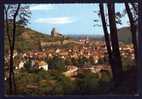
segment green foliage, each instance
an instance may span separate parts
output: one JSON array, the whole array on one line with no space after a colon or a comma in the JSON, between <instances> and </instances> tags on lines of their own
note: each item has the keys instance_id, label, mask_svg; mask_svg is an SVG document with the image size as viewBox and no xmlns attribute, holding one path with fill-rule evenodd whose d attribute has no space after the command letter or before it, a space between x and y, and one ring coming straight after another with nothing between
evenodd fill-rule
<instances>
[{"instance_id":1,"label":"green foliage","mask_svg":"<svg viewBox=\"0 0 142 99\"><path fill-rule=\"evenodd\" d=\"M79 79L77 79L78 90L79 94L92 94L96 93L99 87L99 80L97 75L93 73L83 73L85 74L80 74L79 77Z\"/></svg>"},{"instance_id":2,"label":"green foliage","mask_svg":"<svg viewBox=\"0 0 142 99\"><path fill-rule=\"evenodd\" d=\"M50 80L46 79L47 80L41 80L38 82L39 86L39 94L42 94L47 95L51 94L55 87L55 81Z\"/></svg>"},{"instance_id":3,"label":"green foliage","mask_svg":"<svg viewBox=\"0 0 142 99\"><path fill-rule=\"evenodd\" d=\"M85 57L81 57L81 59L80 57L78 61L79 65L80 66L81 66L87 63L88 63L88 59Z\"/></svg>"},{"instance_id":4,"label":"green foliage","mask_svg":"<svg viewBox=\"0 0 142 99\"><path fill-rule=\"evenodd\" d=\"M29 58L29 61L28 59L24 65L24 67L27 71L31 71L32 69L31 67L32 63L32 62Z\"/></svg>"},{"instance_id":5,"label":"green foliage","mask_svg":"<svg viewBox=\"0 0 142 99\"><path fill-rule=\"evenodd\" d=\"M71 61L73 65L78 66L79 64L78 60L74 58L72 58Z\"/></svg>"},{"instance_id":6,"label":"green foliage","mask_svg":"<svg viewBox=\"0 0 142 99\"><path fill-rule=\"evenodd\" d=\"M75 83L74 82L70 80L70 78L64 76L63 74L56 70L52 70L51 72L50 70L50 75L52 78L51 79L56 81L55 88L55 89L51 91L55 92L51 94L59 95L68 94L74 93L73 92L75 88Z\"/></svg>"},{"instance_id":7,"label":"green foliage","mask_svg":"<svg viewBox=\"0 0 142 99\"><path fill-rule=\"evenodd\" d=\"M38 39L41 39L43 41L48 41L49 37L49 36L33 30L28 28L24 28L26 27L19 25L17 22L16 27L17 25L16 30L16 40L15 49L19 51L27 51L33 49L33 48L37 49L39 48L38 44L39 45ZM6 50L6 53L9 48L9 44L8 39L6 33L5 34L5 43L4 41L5 45L5 52ZM9 24L9 31L12 32L12 24ZM6 31L6 26L5 29Z\"/></svg>"},{"instance_id":8,"label":"green foliage","mask_svg":"<svg viewBox=\"0 0 142 99\"><path fill-rule=\"evenodd\" d=\"M24 40L21 42L17 42L18 44L17 45L17 49L20 51L25 51L30 50L30 46L32 46L27 42L29 41Z\"/></svg>"},{"instance_id":9,"label":"green foliage","mask_svg":"<svg viewBox=\"0 0 142 99\"><path fill-rule=\"evenodd\" d=\"M112 74L108 71L103 71L101 72L102 76L101 81L108 82L112 80Z\"/></svg>"},{"instance_id":10,"label":"green foliage","mask_svg":"<svg viewBox=\"0 0 142 99\"><path fill-rule=\"evenodd\" d=\"M112 85L112 74L111 73L107 71L103 71L102 73L101 71L102 77L99 81L99 87L97 91L99 95L100 94L104 93L105 94L109 92L112 87L113 83Z\"/></svg>"},{"instance_id":11,"label":"green foliage","mask_svg":"<svg viewBox=\"0 0 142 99\"><path fill-rule=\"evenodd\" d=\"M17 94L22 95L58 95L69 94L73 93L73 91L75 87L75 86L74 82L70 80L70 78L64 76L63 74L56 70L52 70L48 72L43 70L41 70L36 73L32 72L32 73L27 72L26 70L21 70L23 71L19 71L18 75L16 75L15 80L16 80L17 90Z\"/></svg>"},{"instance_id":12,"label":"green foliage","mask_svg":"<svg viewBox=\"0 0 142 99\"><path fill-rule=\"evenodd\" d=\"M65 61L57 56L54 56L54 58L48 61L49 65L49 68L56 69L60 71L65 71L66 70L65 67L66 63L65 65Z\"/></svg>"},{"instance_id":13,"label":"green foliage","mask_svg":"<svg viewBox=\"0 0 142 99\"><path fill-rule=\"evenodd\" d=\"M102 73L101 71L102 76L103 77L99 78L99 75L92 73L89 72L81 73L78 75L78 79L76 81L77 85L76 90L77 88L77 94L85 94L89 95L88 94L92 95L97 94L104 94L109 92L111 87L112 87L112 81L111 83L112 79L111 74L108 72L103 71Z\"/></svg>"},{"instance_id":14,"label":"green foliage","mask_svg":"<svg viewBox=\"0 0 142 99\"><path fill-rule=\"evenodd\" d=\"M123 70L123 71L127 71L131 69L133 65L134 67L135 65L134 60L130 59L131 58L126 58L122 57L123 68L122 66Z\"/></svg>"},{"instance_id":15,"label":"green foliage","mask_svg":"<svg viewBox=\"0 0 142 99\"><path fill-rule=\"evenodd\" d=\"M15 94L20 95L31 95L35 96L53 95L75 95L94 95L107 94L111 92L113 87L112 77L111 73L106 71L101 71L102 76L100 79L98 75L90 72L83 72L79 73L79 74L75 80L71 80L70 78L63 75L60 71L55 69L47 71L43 70L39 70L35 72L28 72L28 71L23 69L16 72L15 77L17 93ZM7 89L8 89L7 84L7 80L5 84L6 88ZM126 86L125 88L124 86L125 90L127 90Z\"/></svg>"},{"instance_id":16,"label":"green foliage","mask_svg":"<svg viewBox=\"0 0 142 99\"><path fill-rule=\"evenodd\" d=\"M72 65L73 63L72 59L70 58L68 58L65 60L65 64L68 65Z\"/></svg>"},{"instance_id":17,"label":"green foliage","mask_svg":"<svg viewBox=\"0 0 142 99\"><path fill-rule=\"evenodd\" d=\"M33 91L33 89L28 88L28 86L32 86L35 85L35 84L37 80L37 76L31 73L29 73L25 71L19 71L18 75L15 75L16 86L17 88L16 87L17 91L17 94L23 95L27 95L32 93Z\"/></svg>"},{"instance_id":18,"label":"green foliage","mask_svg":"<svg viewBox=\"0 0 142 99\"><path fill-rule=\"evenodd\" d=\"M104 64L104 59L99 59L98 62L98 64Z\"/></svg>"}]
</instances>

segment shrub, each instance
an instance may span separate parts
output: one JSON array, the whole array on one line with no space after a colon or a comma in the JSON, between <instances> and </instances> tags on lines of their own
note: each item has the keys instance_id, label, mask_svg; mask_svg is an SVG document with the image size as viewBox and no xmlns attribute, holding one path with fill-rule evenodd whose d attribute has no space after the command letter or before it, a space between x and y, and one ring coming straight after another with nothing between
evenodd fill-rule
<instances>
[{"instance_id":1,"label":"shrub","mask_svg":"<svg viewBox=\"0 0 142 99\"><path fill-rule=\"evenodd\" d=\"M61 71L65 71L66 70L65 67L65 61L60 58L57 56L55 56L52 60L48 61L49 65L49 68L54 69Z\"/></svg>"},{"instance_id":2,"label":"shrub","mask_svg":"<svg viewBox=\"0 0 142 99\"><path fill-rule=\"evenodd\" d=\"M122 58L123 65L122 69L123 67L123 71L127 71L131 69L133 65L134 66L135 65L134 61L129 58Z\"/></svg>"},{"instance_id":3,"label":"shrub","mask_svg":"<svg viewBox=\"0 0 142 99\"><path fill-rule=\"evenodd\" d=\"M95 94L96 93L99 86L99 80L96 74L92 73L83 73L85 74L81 75L80 76L77 80L78 90L79 94Z\"/></svg>"},{"instance_id":4,"label":"shrub","mask_svg":"<svg viewBox=\"0 0 142 99\"><path fill-rule=\"evenodd\" d=\"M75 80L71 80L71 79L63 75L61 71L55 69L47 71L41 70L34 72L29 73L28 71L24 70L20 70L20 71L16 73L15 77L17 90L17 94L20 95L58 95L65 95L82 94L92 95L97 94L102 94L106 93L110 90L111 86L111 80L112 78L110 73L108 72L101 72L102 74L102 78L100 79L97 74L96 74L89 72L83 72L79 73L79 74Z\"/></svg>"},{"instance_id":5,"label":"shrub","mask_svg":"<svg viewBox=\"0 0 142 99\"><path fill-rule=\"evenodd\" d=\"M104 72L100 72L102 73L102 77L99 81L99 86L97 95L98 94L105 94L109 92L112 87L113 83L112 85L112 74L111 73L107 71L102 71Z\"/></svg>"}]
</instances>

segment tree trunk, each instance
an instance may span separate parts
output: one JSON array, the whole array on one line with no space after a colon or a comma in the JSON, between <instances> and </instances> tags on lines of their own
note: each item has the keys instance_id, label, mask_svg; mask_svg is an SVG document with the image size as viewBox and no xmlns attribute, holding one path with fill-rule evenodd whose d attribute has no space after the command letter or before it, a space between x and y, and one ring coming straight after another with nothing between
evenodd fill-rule
<instances>
[{"instance_id":1,"label":"tree trunk","mask_svg":"<svg viewBox=\"0 0 142 99\"><path fill-rule=\"evenodd\" d=\"M130 30L132 33L132 41L134 49L135 61L137 61L137 33L136 32L137 28L132 14L129 6L128 3L125 3L126 10L129 18L130 24Z\"/></svg>"},{"instance_id":2,"label":"tree trunk","mask_svg":"<svg viewBox=\"0 0 142 99\"><path fill-rule=\"evenodd\" d=\"M14 58L13 57L15 45L15 38L16 34L15 36L16 32L16 18L18 14L20 8L20 4L18 4L18 6L14 15L13 22L13 29L12 42L12 47L10 49L10 60L9 73L9 89L10 87L9 91L10 93L8 94L16 94L16 85L14 77Z\"/></svg>"},{"instance_id":3,"label":"tree trunk","mask_svg":"<svg viewBox=\"0 0 142 99\"><path fill-rule=\"evenodd\" d=\"M14 70L13 65L13 52L11 48L10 49L10 62L9 66L10 64L9 69L9 94L15 94L14 80L14 73L13 68Z\"/></svg>"},{"instance_id":4,"label":"tree trunk","mask_svg":"<svg viewBox=\"0 0 142 99\"><path fill-rule=\"evenodd\" d=\"M4 7L5 16L6 28L6 33L8 38L9 44L9 48L13 47L12 46L11 43L10 32L9 34L9 29L8 16L8 11L10 6L8 4L7 10L5 6Z\"/></svg>"},{"instance_id":5,"label":"tree trunk","mask_svg":"<svg viewBox=\"0 0 142 99\"><path fill-rule=\"evenodd\" d=\"M108 10L109 21L110 29L110 33L112 45L112 50L113 50L112 54L113 64L112 68L113 78L115 82L115 85L119 84L121 82L123 70L122 72L122 65L120 53L119 48L119 43L118 41L117 30L115 16L115 8L114 3L109 3L107 4Z\"/></svg>"},{"instance_id":6,"label":"tree trunk","mask_svg":"<svg viewBox=\"0 0 142 99\"><path fill-rule=\"evenodd\" d=\"M6 8L4 5L5 16L6 26L6 33L8 38L10 51L10 58L9 71L9 93L12 94L13 94L14 90L13 85L13 79L12 81L13 75L12 70L13 66L12 68L13 64L12 66L13 62L13 53L11 53L12 51L12 44L11 46L12 43L10 37L9 28L8 17L8 13L9 5L7 9Z\"/></svg>"},{"instance_id":7,"label":"tree trunk","mask_svg":"<svg viewBox=\"0 0 142 99\"><path fill-rule=\"evenodd\" d=\"M105 39L105 41L106 45L109 58L109 62L112 67L112 64L113 66L112 61L111 55L112 57L111 53L112 54L110 41L109 37L109 33L108 32L106 23L105 18L104 10L103 3L101 3L99 4L101 17L103 28Z\"/></svg>"}]
</instances>

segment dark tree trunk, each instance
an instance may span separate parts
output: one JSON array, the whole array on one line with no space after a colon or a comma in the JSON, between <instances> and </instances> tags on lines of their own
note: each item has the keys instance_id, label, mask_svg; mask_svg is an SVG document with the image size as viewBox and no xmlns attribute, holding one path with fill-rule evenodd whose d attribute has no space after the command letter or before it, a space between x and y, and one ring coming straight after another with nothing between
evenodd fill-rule
<instances>
[{"instance_id":1,"label":"dark tree trunk","mask_svg":"<svg viewBox=\"0 0 142 99\"><path fill-rule=\"evenodd\" d=\"M18 4L18 6L14 15L13 22L13 29L12 33L13 31L12 35L13 33L12 38L12 47L10 49L10 59L9 72L9 86L10 90L9 88L9 94L15 94L16 92L16 85L14 77L14 58L13 57L15 45L15 38L16 34L15 36L16 32L16 18L18 14L20 8L20 4Z\"/></svg>"},{"instance_id":2,"label":"dark tree trunk","mask_svg":"<svg viewBox=\"0 0 142 99\"><path fill-rule=\"evenodd\" d=\"M113 64L112 68L113 78L115 82L116 85L120 83L122 78L122 72L123 74L122 68L121 55L120 57L119 45L117 33L117 29L116 25L115 21L116 23L115 18L115 8L114 3L109 3L107 4L108 10L109 21L110 27L110 33L112 45L112 50L113 50L112 54Z\"/></svg>"},{"instance_id":3,"label":"dark tree trunk","mask_svg":"<svg viewBox=\"0 0 142 99\"><path fill-rule=\"evenodd\" d=\"M6 28L6 33L8 38L9 44L9 48L11 48L12 47L11 42L10 33L9 32L9 28L8 15L8 11L10 6L8 4L7 10L5 6L4 7L5 16Z\"/></svg>"},{"instance_id":4,"label":"dark tree trunk","mask_svg":"<svg viewBox=\"0 0 142 99\"><path fill-rule=\"evenodd\" d=\"M136 30L137 32L137 27L132 14L129 6L128 3L125 3L126 10L129 18L130 24L130 29L132 33L132 42L134 47L135 61L137 61L137 35Z\"/></svg>"},{"instance_id":5,"label":"dark tree trunk","mask_svg":"<svg viewBox=\"0 0 142 99\"><path fill-rule=\"evenodd\" d=\"M11 43L12 45L9 32L9 28L8 17L8 13L9 5L7 9L6 8L4 5L5 16L6 28L6 33L8 38L10 51L10 58L9 71L9 93L15 92L13 90L12 81L12 77L13 77L12 73L11 69L12 71L11 66L13 63L12 59L13 57L12 58L13 54L14 53L11 53L12 46Z\"/></svg>"},{"instance_id":6,"label":"dark tree trunk","mask_svg":"<svg viewBox=\"0 0 142 99\"><path fill-rule=\"evenodd\" d=\"M15 90L16 90L14 86L14 73L13 68L14 70L13 61L13 53L11 47L10 49L10 58L9 71L9 94L15 94Z\"/></svg>"},{"instance_id":7,"label":"dark tree trunk","mask_svg":"<svg viewBox=\"0 0 142 99\"><path fill-rule=\"evenodd\" d=\"M6 33L8 38L10 51L10 58L9 71L9 93L15 92L13 91L12 80L12 70L11 72L12 68L11 70L11 64L13 64L12 60L11 60L13 57L12 58L13 54L12 52L11 54L12 44L11 46L11 41L9 32L9 28L8 17L8 13L9 5L7 9L6 8L4 5L5 18L6 26Z\"/></svg>"},{"instance_id":8,"label":"dark tree trunk","mask_svg":"<svg viewBox=\"0 0 142 99\"><path fill-rule=\"evenodd\" d=\"M113 65L112 62L112 57L111 59L112 54L111 56L112 52L111 47L109 36L109 34L107 28L107 24L106 24L104 10L103 3L100 3L99 5L101 17L103 28L105 39L105 41L106 45L109 58L109 62L111 66Z\"/></svg>"}]
</instances>

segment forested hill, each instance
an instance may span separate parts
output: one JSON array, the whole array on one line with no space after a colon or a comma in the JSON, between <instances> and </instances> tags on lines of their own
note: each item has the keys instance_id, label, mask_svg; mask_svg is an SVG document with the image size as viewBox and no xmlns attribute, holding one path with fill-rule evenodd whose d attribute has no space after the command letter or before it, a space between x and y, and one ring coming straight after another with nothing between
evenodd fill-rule
<instances>
[{"instance_id":1,"label":"forested hill","mask_svg":"<svg viewBox=\"0 0 142 99\"><path fill-rule=\"evenodd\" d=\"M36 31L29 28L21 27L17 26L16 32L17 30L16 35L16 41L15 48L22 51L23 50L30 50L34 48L36 49L40 47L39 46L40 41L46 40L47 41L49 40L50 36ZM5 51L7 51L9 47L9 45L6 33L5 34Z\"/></svg>"},{"instance_id":2,"label":"forested hill","mask_svg":"<svg viewBox=\"0 0 142 99\"><path fill-rule=\"evenodd\" d=\"M32 29L19 26L20 25L17 25L16 34L16 40L15 49L19 50L20 51L24 51L28 50L39 49L41 47L41 43L44 42L54 42L59 41L63 38L61 37L52 37L51 39L51 36L40 32L38 32ZM5 35L5 52L7 52L9 48L8 38L7 37L6 32ZM69 40L69 37L66 37L65 35L64 40ZM11 27L10 29L10 33L12 31Z\"/></svg>"},{"instance_id":3,"label":"forested hill","mask_svg":"<svg viewBox=\"0 0 142 99\"><path fill-rule=\"evenodd\" d=\"M130 30L130 27L124 27L119 29L118 30L118 35L119 41L126 42L127 43L131 43L132 41L132 34Z\"/></svg>"},{"instance_id":4,"label":"forested hill","mask_svg":"<svg viewBox=\"0 0 142 99\"><path fill-rule=\"evenodd\" d=\"M131 43L132 41L132 34L130 30L130 27L125 27L118 29L118 37L119 41L126 43ZM105 40L103 35L90 35L92 36L88 36L91 40L92 39L99 40L103 40L104 41ZM71 37L75 39L84 38L86 38L87 36L85 35L68 35Z\"/></svg>"},{"instance_id":5,"label":"forested hill","mask_svg":"<svg viewBox=\"0 0 142 99\"><path fill-rule=\"evenodd\" d=\"M132 43L132 34L130 30L130 27L124 27L119 29L118 30L118 38L120 42L128 43ZM104 40L104 37L101 39Z\"/></svg>"},{"instance_id":6,"label":"forested hill","mask_svg":"<svg viewBox=\"0 0 142 99\"><path fill-rule=\"evenodd\" d=\"M34 48L34 49L38 49L40 45L40 42L51 42L53 39L52 40L50 36L51 35L44 34L36 31L29 28L22 27L22 28L18 26L17 27L16 41L16 45L15 48L21 51L26 50L30 50ZM128 27L124 27L120 29L118 29L118 35L119 41L124 41L122 42L130 43L132 39L131 36L130 28ZM9 46L8 41L6 34L5 32L5 51L7 52ZM105 39L102 36L101 38L97 38L103 40ZM60 40L58 39L54 39L55 40ZM65 39L67 39L66 37Z\"/></svg>"}]
</instances>

